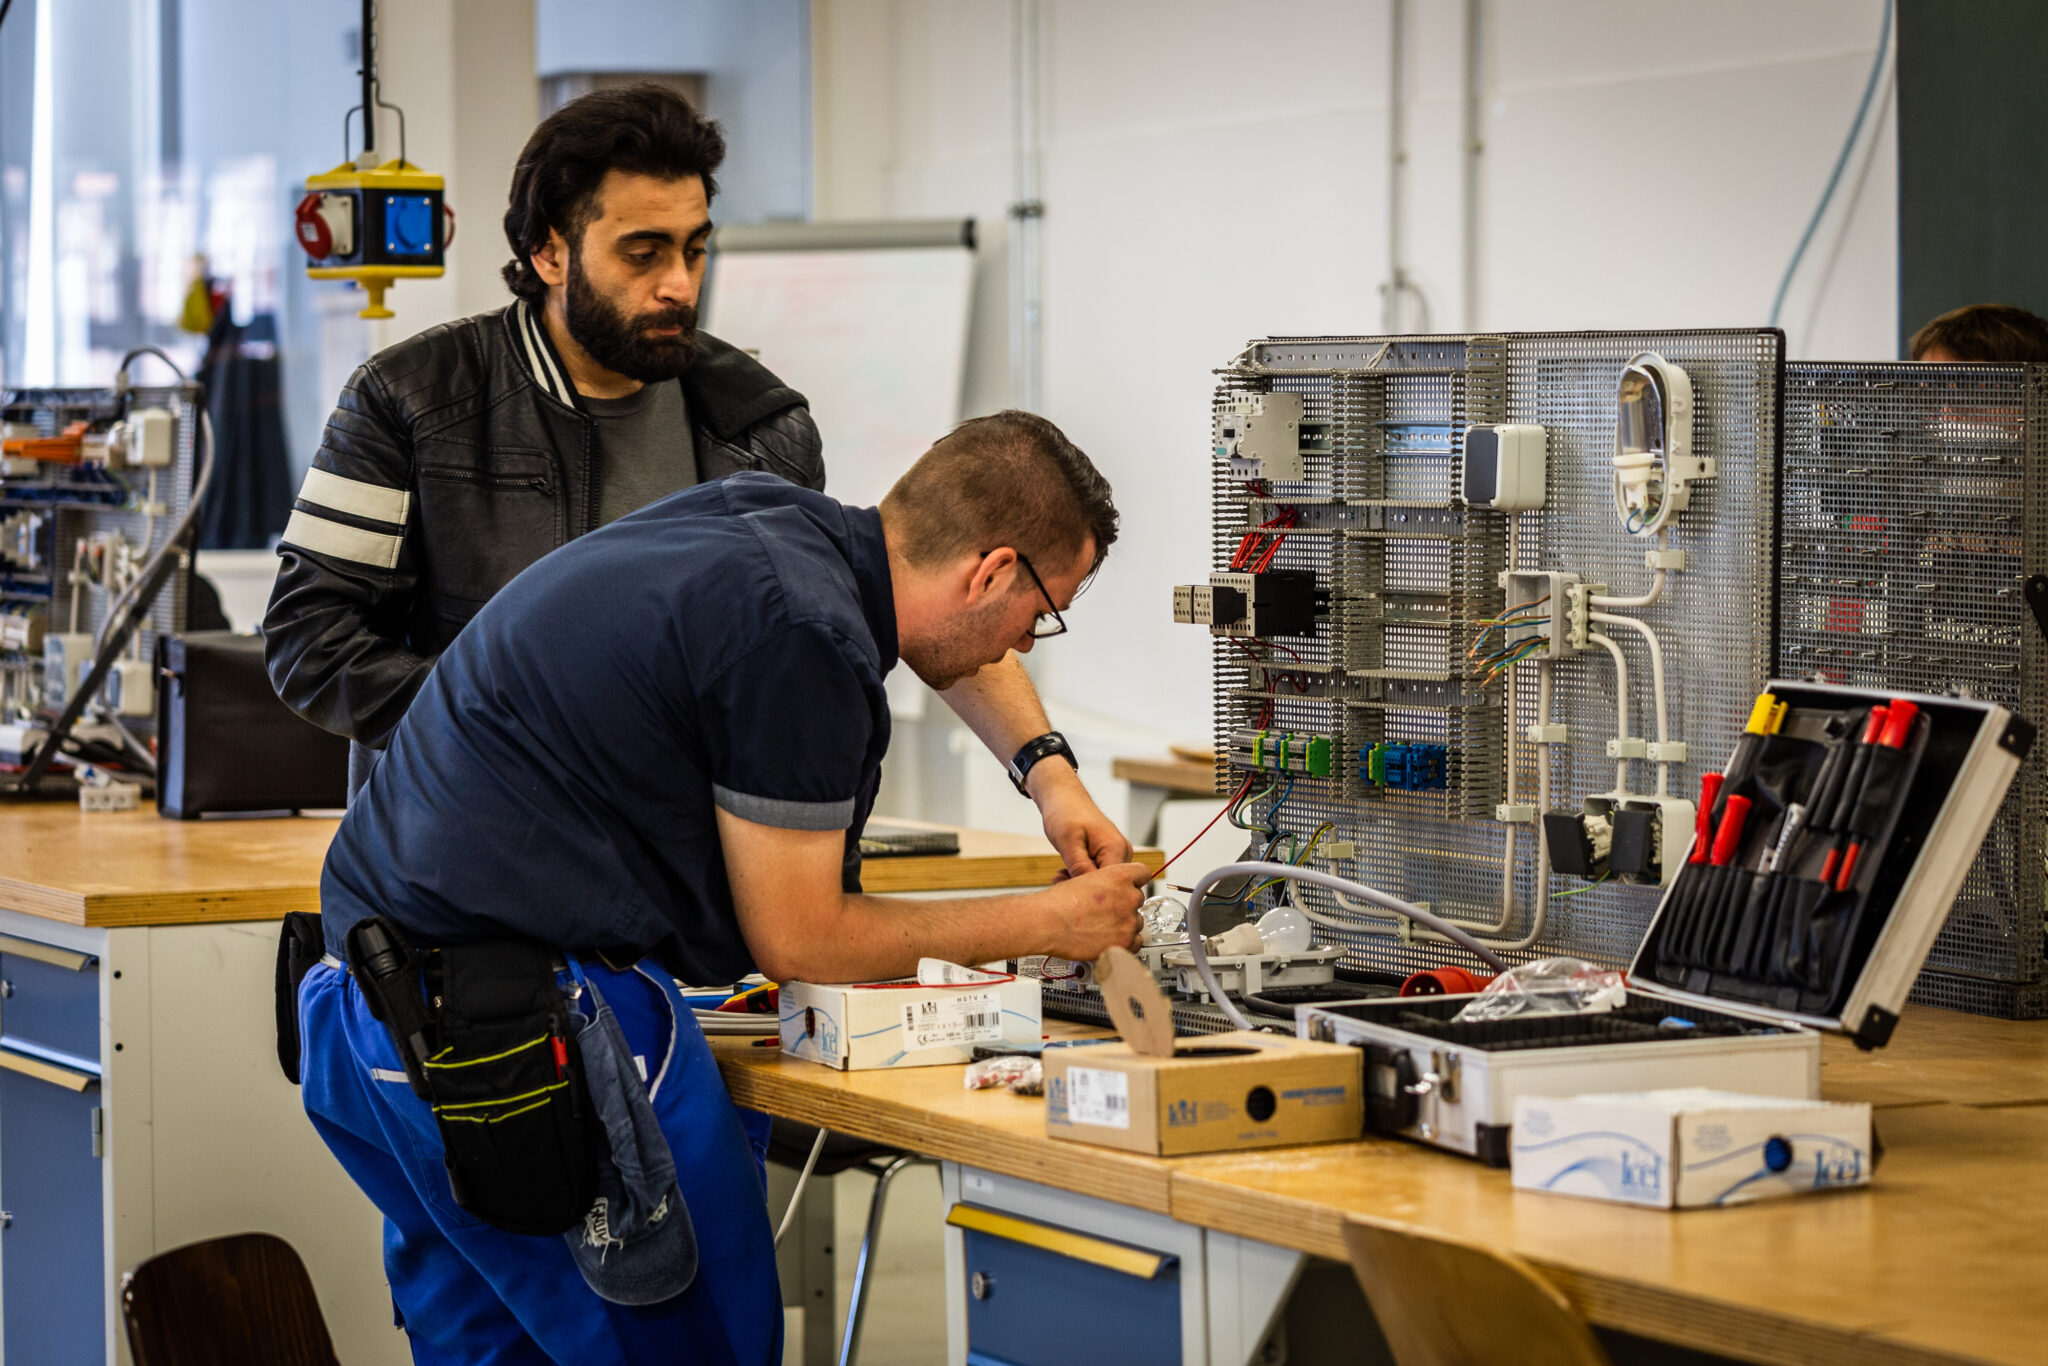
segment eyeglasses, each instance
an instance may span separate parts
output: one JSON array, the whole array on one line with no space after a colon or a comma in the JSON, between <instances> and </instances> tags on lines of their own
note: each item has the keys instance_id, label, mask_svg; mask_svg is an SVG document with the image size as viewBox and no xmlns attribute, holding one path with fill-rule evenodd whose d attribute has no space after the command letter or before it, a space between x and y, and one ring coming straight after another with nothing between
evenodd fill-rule
<instances>
[{"instance_id":1,"label":"eyeglasses","mask_svg":"<svg viewBox=\"0 0 2048 1366\"><path fill-rule=\"evenodd\" d=\"M1046 603L1047 611L1036 614L1029 635L1033 639L1046 639L1066 633L1069 629L1046 588L1028 558L1020 552L1016 558L1024 567Z\"/></svg>"}]
</instances>

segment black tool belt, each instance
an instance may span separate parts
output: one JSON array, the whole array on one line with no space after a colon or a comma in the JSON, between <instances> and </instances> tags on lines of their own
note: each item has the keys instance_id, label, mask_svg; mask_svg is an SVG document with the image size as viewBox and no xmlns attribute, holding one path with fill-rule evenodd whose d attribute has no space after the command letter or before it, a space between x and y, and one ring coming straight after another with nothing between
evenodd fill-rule
<instances>
[{"instance_id":1,"label":"black tool belt","mask_svg":"<svg viewBox=\"0 0 2048 1366\"><path fill-rule=\"evenodd\" d=\"M453 1197L460 1207L497 1228L520 1234L556 1235L578 1224L596 1196L598 1132L576 1042L576 1018L557 981L558 955L546 945L520 939L420 949L391 921L376 916L354 924L346 938L349 965L371 1011L393 1036L413 1091L430 1104L440 1133Z\"/></svg>"}]
</instances>

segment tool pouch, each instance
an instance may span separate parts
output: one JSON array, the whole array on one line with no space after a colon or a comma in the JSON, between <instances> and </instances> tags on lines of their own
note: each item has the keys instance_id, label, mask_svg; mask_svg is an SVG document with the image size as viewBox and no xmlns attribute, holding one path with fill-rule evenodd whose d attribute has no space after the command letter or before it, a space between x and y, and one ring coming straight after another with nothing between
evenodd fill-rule
<instances>
[{"instance_id":1,"label":"tool pouch","mask_svg":"<svg viewBox=\"0 0 2048 1366\"><path fill-rule=\"evenodd\" d=\"M581 1221L597 1190L597 1132L575 1038L575 1018L557 983L554 951L530 941L510 940L440 949L438 1050L422 1064L456 1204L498 1229L530 1235L558 1235Z\"/></svg>"},{"instance_id":2,"label":"tool pouch","mask_svg":"<svg viewBox=\"0 0 2048 1366\"><path fill-rule=\"evenodd\" d=\"M576 1018L558 983L556 953L532 940L505 940L421 950L413 947L395 925L374 916L351 928L347 943L352 972L374 1016L391 1032L415 1092L430 1103L442 1141L451 1191L457 1205L492 1227L518 1234L556 1236L580 1222L597 1189L597 1136L575 1039Z\"/></svg>"},{"instance_id":3,"label":"tool pouch","mask_svg":"<svg viewBox=\"0 0 2048 1366\"><path fill-rule=\"evenodd\" d=\"M300 1083L301 1040L298 1025L297 996L305 976L325 953L319 913L291 912L283 917L275 973L275 1017L278 1060L285 1076L294 1086Z\"/></svg>"}]
</instances>

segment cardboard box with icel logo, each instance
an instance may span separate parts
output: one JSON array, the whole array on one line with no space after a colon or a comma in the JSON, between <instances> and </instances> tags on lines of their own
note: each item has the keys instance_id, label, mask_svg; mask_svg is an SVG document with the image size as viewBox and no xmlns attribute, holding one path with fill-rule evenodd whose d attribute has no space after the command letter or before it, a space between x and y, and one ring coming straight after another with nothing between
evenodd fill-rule
<instances>
[{"instance_id":1,"label":"cardboard box with icel logo","mask_svg":"<svg viewBox=\"0 0 2048 1366\"><path fill-rule=\"evenodd\" d=\"M1362 1055L1357 1049L1273 1034L1238 1032L1187 1040L1173 1038L1170 1010L1148 973L1122 950L1112 950L1097 967L1097 979L1122 1037L1114 1042L1045 1047L1043 1057L1048 1135L1156 1155L1176 1155L1357 1139L1363 1118Z\"/></svg>"},{"instance_id":2,"label":"cardboard box with icel logo","mask_svg":"<svg viewBox=\"0 0 2048 1366\"><path fill-rule=\"evenodd\" d=\"M1035 979L972 969L934 959L924 959L917 978L885 982L850 984L781 983L779 997L782 1052L845 1071L965 1063L978 1046L1036 1049L1041 1039L1042 1019L1039 984Z\"/></svg>"}]
</instances>

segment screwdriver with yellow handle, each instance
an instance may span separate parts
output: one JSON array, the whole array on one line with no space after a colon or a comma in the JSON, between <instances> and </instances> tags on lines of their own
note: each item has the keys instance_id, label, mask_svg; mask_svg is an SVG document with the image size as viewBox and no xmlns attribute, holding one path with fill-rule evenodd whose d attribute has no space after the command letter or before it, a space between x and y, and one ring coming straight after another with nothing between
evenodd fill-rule
<instances>
[{"instance_id":1,"label":"screwdriver with yellow handle","mask_svg":"<svg viewBox=\"0 0 2048 1366\"><path fill-rule=\"evenodd\" d=\"M1732 788L1747 778L1755 766L1762 747L1768 737L1777 733L1783 723L1790 705L1778 700L1773 693L1765 692L1757 697L1745 728L1727 768L1725 788Z\"/></svg>"}]
</instances>

